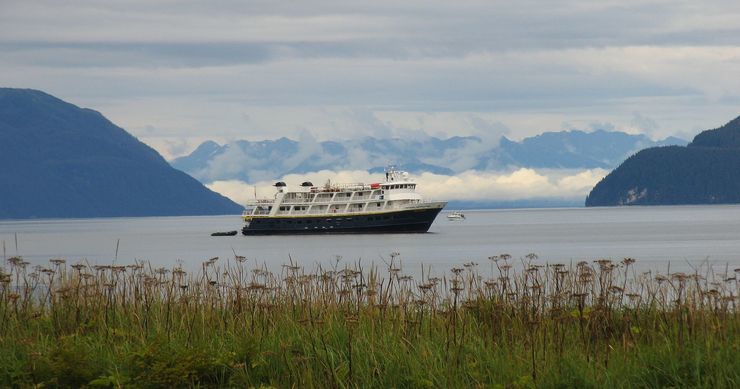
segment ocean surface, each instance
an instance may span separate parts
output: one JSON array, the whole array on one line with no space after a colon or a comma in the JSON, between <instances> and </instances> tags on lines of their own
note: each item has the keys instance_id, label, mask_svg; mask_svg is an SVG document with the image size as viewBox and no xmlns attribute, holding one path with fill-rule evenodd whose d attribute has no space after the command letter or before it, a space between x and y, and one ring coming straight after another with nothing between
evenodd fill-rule
<instances>
[{"instance_id":1,"label":"ocean surface","mask_svg":"<svg viewBox=\"0 0 740 389\"><path fill-rule=\"evenodd\" d=\"M311 269L318 265L327 266L338 260L342 263L361 262L364 267L372 263L382 267L393 252L399 253L404 272L417 275L423 265L438 274L471 261L487 266L489 256L507 253L516 259L535 252L540 263L565 263L604 258L619 260L625 257L636 258L640 268L661 271L689 271L695 266L711 264L715 271L740 267L740 206L685 206L496 210L466 211L467 220L459 222L448 221L443 211L427 234L266 236L210 237L211 232L241 229L240 216L120 218L0 221L0 240L4 248L3 256L20 255L33 264L46 264L49 259L61 257L73 262L130 264L137 260L147 260L155 267L180 265L191 270L199 270L203 261L218 256L222 262L234 258L234 253L247 257L248 261L276 269L291 260Z\"/></svg>"}]
</instances>

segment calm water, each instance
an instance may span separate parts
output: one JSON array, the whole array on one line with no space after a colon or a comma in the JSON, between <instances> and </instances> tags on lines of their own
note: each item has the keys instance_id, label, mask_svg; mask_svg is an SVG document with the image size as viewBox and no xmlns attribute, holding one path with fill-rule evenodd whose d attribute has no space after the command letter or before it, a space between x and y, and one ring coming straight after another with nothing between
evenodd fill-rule
<instances>
[{"instance_id":1,"label":"calm water","mask_svg":"<svg viewBox=\"0 0 740 389\"><path fill-rule=\"evenodd\" d=\"M466 211L467 221L450 223L442 213L427 234L282 236L252 237L211 237L210 232L241 229L241 222L238 216L134 218L13 221L0 222L0 241L4 242L6 256L19 254L33 263L45 263L49 258L64 257L71 261L86 259L93 263L109 263L114 259L117 242L119 238L118 263L131 263L135 259L147 260L158 266L172 267L180 261L186 268L197 269L202 261L211 257L233 257L233 252L276 269L290 258L310 268L317 263L329 264L339 255L345 261L382 264L391 252L400 252L405 271L415 273L423 263L441 272L470 260L485 264L490 255L508 253L517 258L533 252L540 256L540 261L563 262L609 258L617 260L628 256L637 258L642 267L665 271L669 262L672 270L691 270L687 262L694 264L707 260L723 269L727 263L731 269L740 266L740 206L682 206L678 207L643 207ZM16 233L18 242L17 253L15 239Z\"/></svg>"}]
</instances>

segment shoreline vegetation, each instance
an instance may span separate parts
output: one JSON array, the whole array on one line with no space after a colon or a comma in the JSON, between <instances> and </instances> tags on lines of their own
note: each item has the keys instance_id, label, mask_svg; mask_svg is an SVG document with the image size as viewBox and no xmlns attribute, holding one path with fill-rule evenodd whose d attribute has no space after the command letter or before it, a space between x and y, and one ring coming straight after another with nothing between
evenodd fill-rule
<instances>
[{"instance_id":1,"label":"shoreline vegetation","mask_svg":"<svg viewBox=\"0 0 740 389\"><path fill-rule=\"evenodd\" d=\"M737 310L740 269L701 267L690 274L637 271L631 258L562 264L547 263L533 254L517 260L506 254L492 256L487 263L465 263L437 277L426 269L417 279L403 273L397 253L392 253L388 263L369 265L358 263L309 270L291 261L275 273L236 254L233 258L206 260L198 272L189 273L181 268L153 268L146 261L127 265L95 265L52 259L47 266L32 266L20 257L8 258L0 269L0 386L105 387L507 387L740 387L740 317Z\"/></svg>"}]
</instances>

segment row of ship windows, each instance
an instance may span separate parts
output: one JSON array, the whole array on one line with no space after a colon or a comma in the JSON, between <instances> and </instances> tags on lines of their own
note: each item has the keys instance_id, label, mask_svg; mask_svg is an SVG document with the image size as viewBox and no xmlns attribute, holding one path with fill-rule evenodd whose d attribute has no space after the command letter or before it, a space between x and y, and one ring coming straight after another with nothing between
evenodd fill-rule
<instances>
[{"instance_id":1,"label":"row of ship windows","mask_svg":"<svg viewBox=\"0 0 740 389\"><path fill-rule=\"evenodd\" d=\"M395 185L390 185L385 187L385 189L413 189L415 188L415 184L393 184Z\"/></svg>"},{"instance_id":2,"label":"row of ship windows","mask_svg":"<svg viewBox=\"0 0 740 389\"><path fill-rule=\"evenodd\" d=\"M308 209L308 206L293 206L293 210L296 211L304 211ZM291 210L291 206L280 206L279 209L281 211L289 211ZM362 204L352 204L350 207L359 209L362 208ZM381 203L375 203L377 207L381 207Z\"/></svg>"},{"instance_id":3,"label":"row of ship windows","mask_svg":"<svg viewBox=\"0 0 740 389\"><path fill-rule=\"evenodd\" d=\"M308 198L310 201L314 198L324 199L328 199L335 195L335 198L342 197L351 197L353 193L355 193L357 198L369 197L374 191L361 191L361 192L340 192L335 194L329 193L321 193L310 196ZM415 189L416 184L395 184L393 185L384 186L384 189L388 190L393 189ZM292 194L287 197L289 199L298 198L302 197L302 193L298 194ZM384 191L380 191L381 195Z\"/></svg>"},{"instance_id":4,"label":"row of ship windows","mask_svg":"<svg viewBox=\"0 0 740 389\"><path fill-rule=\"evenodd\" d=\"M387 220L391 219L404 218L411 215L399 214L401 215L387 215L377 216L359 217L351 218L353 217L341 218L328 218L324 219L323 222L340 224L342 221L363 220L369 221L382 220ZM272 225L277 224L308 224L321 223L322 221L318 220L293 220L288 219L284 220L270 220L265 222Z\"/></svg>"},{"instance_id":5,"label":"row of ship windows","mask_svg":"<svg viewBox=\"0 0 740 389\"><path fill-rule=\"evenodd\" d=\"M357 194L354 196L357 198L369 197L372 192L368 191L366 192L350 192L328 193L310 194L302 193L292 193L286 196L287 199L301 198L314 199L312 198L324 199L328 199L334 197L351 197L353 193Z\"/></svg>"}]
</instances>

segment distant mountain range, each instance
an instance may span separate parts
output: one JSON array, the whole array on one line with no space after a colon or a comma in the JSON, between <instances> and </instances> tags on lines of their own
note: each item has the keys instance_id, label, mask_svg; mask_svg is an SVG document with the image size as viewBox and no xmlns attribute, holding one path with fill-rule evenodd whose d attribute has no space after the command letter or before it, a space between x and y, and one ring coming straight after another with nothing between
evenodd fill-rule
<instances>
[{"instance_id":1,"label":"distant mountain range","mask_svg":"<svg viewBox=\"0 0 740 389\"><path fill-rule=\"evenodd\" d=\"M686 145L686 141L672 137L656 142L646 136L600 130L592 132L574 131L548 132L515 142L503 136L497 143L488 143L477 137L453 137L445 139L426 137L414 139L381 139L368 137L356 140L326 141L318 142L312 139L293 140L286 138L258 141L241 140L222 145L212 141L205 141L189 155L172 160L172 166L186 172L205 183L221 180L240 180L246 182L276 179L287 174L298 174L323 170L366 170L372 172L380 172L391 162L412 173L428 172L449 175L468 170L502 170L519 167L561 169L613 168L634 152L646 147L666 145Z\"/></svg>"},{"instance_id":2,"label":"distant mountain range","mask_svg":"<svg viewBox=\"0 0 740 389\"><path fill-rule=\"evenodd\" d=\"M0 219L15 218L38 218L232 214L240 213L243 208L230 200L208 189L187 174L173 168L154 150L109 121L98 112L78 107L37 90L0 88L0 196Z\"/></svg>"},{"instance_id":3,"label":"distant mountain range","mask_svg":"<svg viewBox=\"0 0 740 389\"><path fill-rule=\"evenodd\" d=\"M719 128L702 132L686 147L673 146L648 148L629 158L596 185L586 199L586 206L641 205L702 204L740 203L740 116Z\"/></svg>"}]
</instances>

